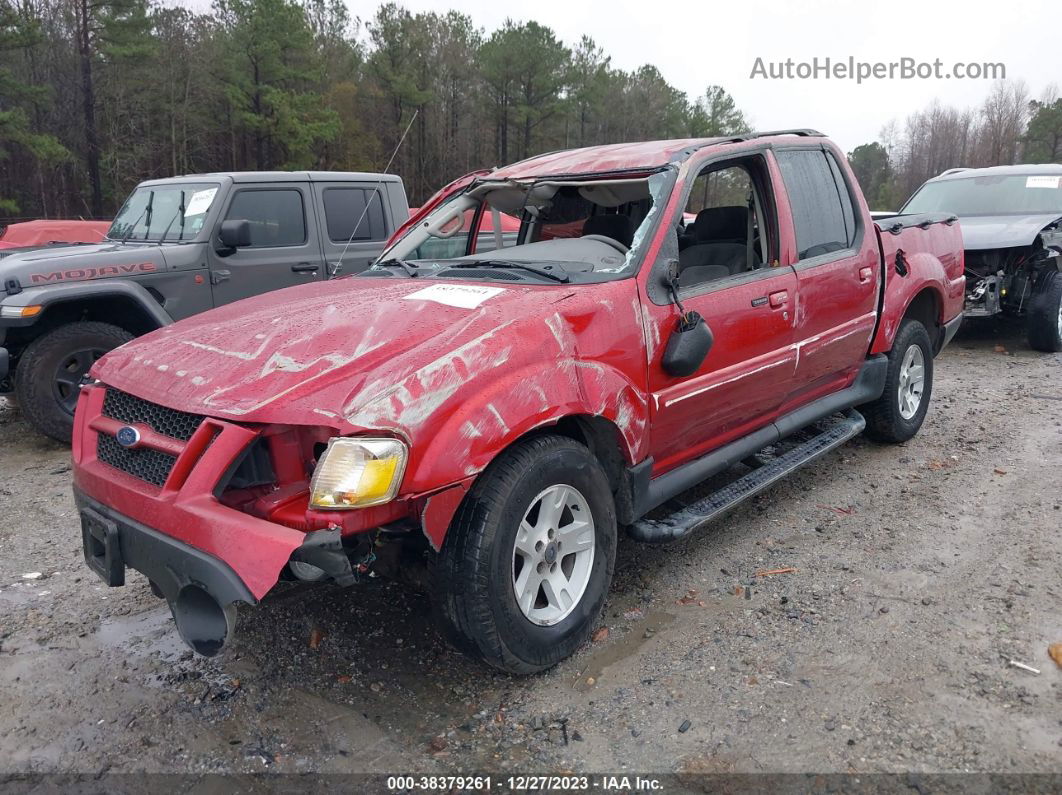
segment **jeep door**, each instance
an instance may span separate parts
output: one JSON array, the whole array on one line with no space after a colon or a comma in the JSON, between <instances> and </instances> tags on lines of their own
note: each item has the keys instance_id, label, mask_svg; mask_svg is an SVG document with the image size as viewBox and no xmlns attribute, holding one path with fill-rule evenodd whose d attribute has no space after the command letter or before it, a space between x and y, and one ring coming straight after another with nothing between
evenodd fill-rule
<instances>
[{"instance_id":1,"label":"jeep door","mask_svg":"<svg viewBox=\"0 0 1062 795\"><path fill-rule=\"evenodd\" d=\"M778 177L764 151L748 150L739 157L688 163L686 184L675 187L684 193L673 218L665 219L664 238L645 285L644 303L648 358L648 382L652 397L653 420L650 444L657 474L724 444L771 421L788 392L796 366L792 345L797 279L792 267L778 266L778 223L772 184ZM681 313L664 286L668 261L677 258L680 266L678 295L684 309L702 315L715 337L711 348L701 367L689 377L674 377L666 372L661 361ZM696 221L683 222L695 214Z\"/></svg>"},{"instance_id":2,"label":"jeep door","mask_svg":"<svg viewBox=\"0 0 1062 795\"><path fill-rule=\"evenodd\" d=\"M274 290L323 278L323 262L312 194L308 183L286 182L277 184L237 183L233 186L212 238L209 254L213 297L215 306ZM217 230L223 220L247 220L250 225L250 245L227 254L221 248Z\"/></svg>"},{"instance_id":3,"label":"jeep door","mask_svg":"<svg viewBox=\"0 0 1062 795\"><path fill-rule=\"evenodd\" d=\"M344 274L358 273L366 269L381 253L394 225L386 192L393 183L387 182L313 182L314 199L321 222L319 232L321 244L330 273L334 273L337 265L342 261L340 272Z\"/></svg>"}]
</instances>

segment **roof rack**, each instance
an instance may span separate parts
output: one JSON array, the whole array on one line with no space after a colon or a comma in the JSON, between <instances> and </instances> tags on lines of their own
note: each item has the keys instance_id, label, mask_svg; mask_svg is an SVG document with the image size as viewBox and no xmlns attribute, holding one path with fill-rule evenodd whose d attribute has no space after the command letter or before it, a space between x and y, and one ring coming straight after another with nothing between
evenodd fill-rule
<instances>
[{"instance_id":1,"label":"roof rack","mask_svg":"<svg viewBox=\"0 0 1062 795\"><path fill-rule=\"evenodd\" d=\"M801 137L825 137L825 133L809 128L794 128L777 130L752 132L744 135L733 136L730 140L737 142L766 137L786 135L793 135Z\"/></svg>"},{"instance_id":2,"label":"roof rack","mask_svg":"<svg viewBox=\"0 0 1062 795\"><path fill-rule=\"evenodd\" d=\"M941 177L956 173L971 170L967 167L958 167L946 170L939 175L937 175Z\"/></svg>"}]
</instances>

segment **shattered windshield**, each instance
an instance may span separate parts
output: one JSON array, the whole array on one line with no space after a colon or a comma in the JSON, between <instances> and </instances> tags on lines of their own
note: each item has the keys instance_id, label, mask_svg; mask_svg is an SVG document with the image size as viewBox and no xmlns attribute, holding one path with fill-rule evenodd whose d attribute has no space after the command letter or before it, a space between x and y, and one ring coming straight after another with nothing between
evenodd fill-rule
<instances>
[{"instance_id":1,"label":"shattered windshield","mask_svg":"<svg viewBox=\"0 0 1062 795\"><path fill-rule=\"evenodd\" d=\"M214 183L184 183L171 185L139 186L127 199L115 218L106 236L113 240L148 241L153 242L170 241L177 242L195 239L201 229L218 190L218 185Z\"/></svg>"},{"instance_id":2,"label":"shattered windshield","mask_svg":"<svg viewBox=\"0 0 1062 795\"><path fill-rule=\"evenodd\" d=\"M1062 214L1062 176L1057 175L1019 175L975 176L927 183L907 202L902 213L949 212L961 217L1018 214L1038 215L1043 214Z\"/></svg>"},{"instance_id":3,"label":"shattered windshield","mask_svg":"<svg viewBox=\"0 0 1062 795\"><path fill-rule=\"evenodd\" d=\"M480 181L442 204L383 254L367 275L386 269L399 275L557 282L606 280L630 273L650 230L654 226L671 180L661 173L605 179L551 179L520 181Z\"/></svg>"}]
</instances>

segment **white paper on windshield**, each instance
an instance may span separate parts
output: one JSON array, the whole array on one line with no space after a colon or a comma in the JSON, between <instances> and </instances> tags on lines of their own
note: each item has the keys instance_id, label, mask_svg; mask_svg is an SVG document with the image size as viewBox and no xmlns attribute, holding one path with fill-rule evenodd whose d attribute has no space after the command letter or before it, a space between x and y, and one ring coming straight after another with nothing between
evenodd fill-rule
<instances>
[{"instance_id":1,"label":"white paper on windshield","mask_svg":"<svg viewBox=\"0 0 1062 795\"><path fill-rule=\"evenodd\" d=\"M478 307L485 301L498 294L504 292L504 288L484 286L454 285L433 285L402 297L407 300L424 300L461 308L469 309Z\"/></svg>"},{"instance_id":2,"label":"white paper on windshield","mask_svg":"<svg viewBox=\"0 0 1062 795\"><path fill-rule=\"evenodd\" d=\"M1041 188L1058 189L1062 184L1062 177L1056 176L1028 176L1026 182L1026 188Z\"/></svg>"},{"instance_id":3,"label":"white paper on windshield","mask_svg":"<svg viewBox=\"0 0 1062 795\"><path fill-rule=\"evenodd\" d=\"M185 216L189 217L205 213L209 208L218 190L217 187L194 192L186 205Z\"/></svg>"}]
</instances>

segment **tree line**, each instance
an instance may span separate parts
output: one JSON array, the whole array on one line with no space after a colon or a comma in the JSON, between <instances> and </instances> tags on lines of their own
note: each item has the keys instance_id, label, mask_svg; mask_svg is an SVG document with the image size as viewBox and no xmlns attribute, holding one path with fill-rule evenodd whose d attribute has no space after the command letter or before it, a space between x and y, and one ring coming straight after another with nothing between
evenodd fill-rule
<instances>
[{"instance_id":1,"label":"tree line","mask_svg":"<svg viewBox=\"0 0 1062 795\"><path fill-rule=\"evenodd\" d=\"M1039 99L1031 99L1026 85L1022 81L994 83L988 96L979 107L957 108L937 101L899 121L890 122L881 131L880 140L856 147L847 156L873 209L896 210L927 179L954 167L983 167L1024 163L1062 163L1062 100L1056 87L1049 87Z\"/></svg>"},{"instance_id":2,"label":"tree line","mask_svg":"<svg viewBox=\"0 0 1062 795\"><path fill-rule=\"evenodd\" d=\"M383 4L368 21L352 18L342 0L215 0L208 13L167 5L157 0L0 0L0 223L20 217L110 217L130 189L143 179L220 170L303 169L373 171L384 168L404 132L409 132L390 169L403 176L411 202L418 203L455 176L554 149L633 140L741 133L749 127L730 94L714 85L694 99L670 85L653 65L626 72L613 66L609 55L588 36L569 46L545 25L510 20L489 33L463 13L412 13L396 3Z\"/></svg>"}]
</instances>

